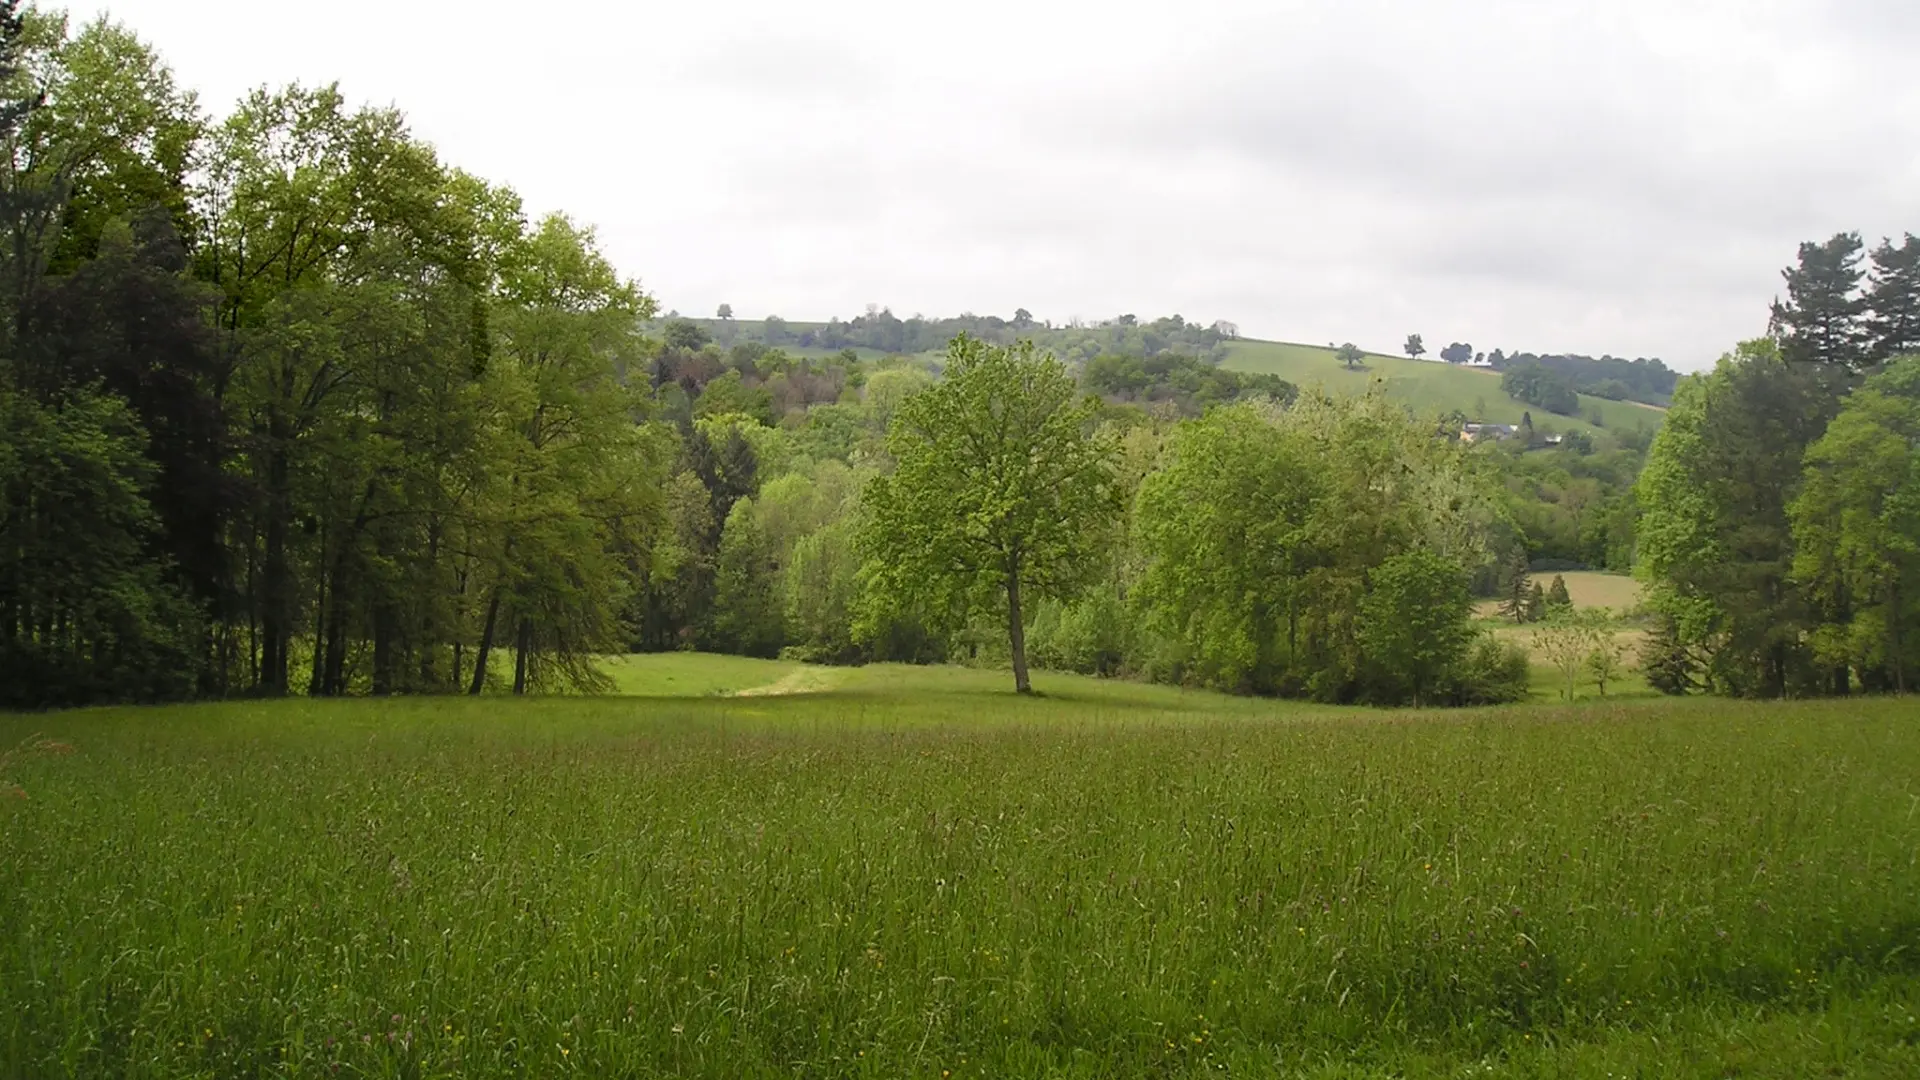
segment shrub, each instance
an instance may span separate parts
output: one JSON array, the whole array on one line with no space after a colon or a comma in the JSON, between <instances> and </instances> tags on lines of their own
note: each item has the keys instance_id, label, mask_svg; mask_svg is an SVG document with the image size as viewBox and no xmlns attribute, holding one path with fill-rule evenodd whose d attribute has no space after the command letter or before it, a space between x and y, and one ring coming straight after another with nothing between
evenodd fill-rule
<instances>
[{"instance_id":1,"label":"shrub","mask_svg":"<svg viewBox=\"0 0 1920 1080\"><path fill-rule=\"evenodd\" d=\"M1448 696L1452 704L1465 706L1509 703L1527 699L1531 690L1530 660L1526 651L1514 645L1502 642L1489 635L1483 635L1474 642L1458 667L1449 687Z\"/></svg>"}]
</instances>

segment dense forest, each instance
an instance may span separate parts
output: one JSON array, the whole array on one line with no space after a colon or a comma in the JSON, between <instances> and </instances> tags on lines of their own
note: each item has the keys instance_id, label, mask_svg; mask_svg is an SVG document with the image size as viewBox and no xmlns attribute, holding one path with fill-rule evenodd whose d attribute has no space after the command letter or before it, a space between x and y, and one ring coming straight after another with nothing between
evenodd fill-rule
<instances>
[{"instance_id":1,"label":"dense forest","mask_svg":"<svg viewBox=\"0 0 1920 1080\"><path fill-rule=\"evenodd\" d=\"M1768 340L1741 346L1711 374L1680 380L1661 434L1553 431L1558 394L1602 376L1663 400L1660 363L1501 357L1516 396L1543 409L1511 438L1466 440L1463 416L1420 416L1378 392L1347 399L1218 366L1235 327L1167 318L1049 327L1027 314L903 320L886 311L809 326L670 316L599 252L592 229L563 215L529 216L514 192L445 163L392 109L356 107L330 86L257 91L213 119L131 31L0 3L0 131L6 138L0 285L0 705L20 707L247 695L535 692L603 686L596 658L615 652L696 649L827 662L936 661L1037 665L1258 693L1384 704L1500 702L1526 693L1527 658L1476 627L1471 604L1541 567L1635 569L1654 586L1649 666L1664 689L1776 695L1904 688L1914 646L1911 568L1920 528L1912 445L1920 432L1920 373L1897 357L1920 346L1915 240L1866 254L1857 236L1803 247Z\"/></svg>"},{"instance_id":2,"label":"dense forest","mask_svg":"<svg viewBox=\"0 0 1920 1080\"><path fill-rule=\"evenodd\" d=\"M1529 382L1542 382L1554 388L1550 393L1582 394L1614 400L1628 400L1662 406L1669 402L1680 375L1657 358L1627 359L1605 355L1597 359L1583 355L1518 353L1510 354L1497 347L1490 352L1476 352L1471 343L1452 342L1441 350L1440 357L1450 365L1482 364L1504 374L1523 373ZM1408 337L1408 354L1416 358L1425 351L1419 334Z\"/></svg>"}]
</instances>

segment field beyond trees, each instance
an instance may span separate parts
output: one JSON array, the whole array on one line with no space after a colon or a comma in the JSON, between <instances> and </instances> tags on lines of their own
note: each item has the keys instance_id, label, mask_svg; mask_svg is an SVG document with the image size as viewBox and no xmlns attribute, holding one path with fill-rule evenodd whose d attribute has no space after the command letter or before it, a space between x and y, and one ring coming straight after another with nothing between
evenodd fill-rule
<instances>
[{"instance_id":1,"label":"field beyond trees","mask_svg":"<svg viewBox=\"0 0 1920 1080\"><path fill-rule=\"evenodd\" d=\"M1474 422L1517 424L1530 411L1535 424L1553 426L1562 431L1631 432L1648 437L1660 427L1665 410L1650 405L1580 395L1578 416L1559 416L1512 399L1502 388L1500 374L1488 369L1369 353L1361 365L1350 369L1340 364L1335 349L1282 342L1242 340L1228 344L1222 365L1232 370L1276 375L1300 387L1320 386L1332 393L1361 394L1377 380L1384 382L1388 395L1425 415L1458 412ZM1603 422L1598 426L1591 421L1596 415Z\"/></svg>"},{"instance_id":2,"label":"field beyond trees","mask_svg":"<svg viewBox=\"0 0 1920 1080\"><path fill-rule=\"evenodd\" d=\"M1014 699L994 673L883 667L849 672L842 690L785 696L235 703L0 717L0 746L40 733L55 745L0 766L19 792L0 806L0 1076L1007 1076L1912 1075L1919 1069L1920 735L1903 700L1771 704L1694 700L1388 716L1036 673L1037 699ZM651 667L632 689L738 692L786 679L788 666L689 658L677 672Z\"/></svg>"}]
</instances>

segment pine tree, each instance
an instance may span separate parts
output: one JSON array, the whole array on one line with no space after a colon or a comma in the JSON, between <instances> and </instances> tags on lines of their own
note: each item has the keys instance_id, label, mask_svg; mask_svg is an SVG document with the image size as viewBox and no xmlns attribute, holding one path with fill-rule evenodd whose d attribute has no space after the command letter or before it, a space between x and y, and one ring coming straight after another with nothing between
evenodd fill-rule
<instances>
[{"instance_id":1,"label":"pine tree","mask_svg":"<svg viewBox=\"0 0 1920 1080\"><path fill-rule=\"evenodd\" d=\"M1517 623L1529 622L1530 598L1533 583L1530 578L1524 551L1516 550L1510 557L1503 570L1502 602L1499 610L1501 615Z\"/></svg>"},{"instance_id":2,"label":"pine tree","mask_svg":"<svg viewBox=\"0 0 1920 1080\"><path fill-rule=\"evenodd\" d=\"M1547 613L1547 605L1544 591L1538 582L1534 580L1528 593L1527 606L1525 622L1532 623L1543 621Z\"/></svg>"},{"instance_id":3,"label":"pine tree","mask_svg":"<svg viewBox=\"0 0 1920 1080\"><path fill-rule=\"evenodd\" d=\"M1573 604L1563 576L1556 574L1545 597L1545 603L1548 608L1557 610L1570 609Z\"/></svg>"},{"instance_id":4,"label":"pine tree","mask_svg":"<svg viewBox=\"0 0 1920 1080\"><path fill-rule=\"evenodd\" d=\"M1770 333L1779 341L1782 357L1791 363L1818 364L1851 370L1864 366L1867 357L1868 335L1863 323L1864 301L1857 294L1861 282L1863 245L1858 233L1839 233L1824 244L1801 243L1796 266L1783 270L1788 296L1784 303L1776 299L1772 306Z\"/></svg>"},{"instance_id":5,"label":"pine tree","mask_svg":"<svg viewBox=\"0 0 1920 1080\"><path fill-rule=\"evenodd\" d=\"M1677 696L1696 691L1702 687L1700 666L1693 652L1681 638L1677 621L1669 616L1662 619L1643 642L1639 651L1639 668L1651 687L1664 694Z\"/></svg>"},{"instance_id":6,"label":"pine tree","mask_svg":"<svg viewBox=\"0 0 1920 1080\"><path fill-rule=\"evenodd\" d=\"M1872 268L1868 274L1869 287L1865 297L1868 358L1875 363L1881 363L1898 356L1920 353L1920 239L1909 232L1898 248L1885 239L1871 254Z\"/></svg>"}]
</instances>

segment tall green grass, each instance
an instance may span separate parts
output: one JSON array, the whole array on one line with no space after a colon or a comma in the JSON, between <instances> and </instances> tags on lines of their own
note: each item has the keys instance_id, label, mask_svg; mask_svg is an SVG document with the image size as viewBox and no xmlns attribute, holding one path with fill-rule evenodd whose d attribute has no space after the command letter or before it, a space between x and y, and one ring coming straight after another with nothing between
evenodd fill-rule
<instances>
[{"instance_id":1,"label":"tall green grass","mask_svg":"<svg viewBox=\"0 0 1920 1080\"><path fill-rule=\"evenodd\" d=\"M1708 702L1400 716L1292 709L1055 679L1051 700L1027 701L965 689L730 700L420 701L248 704L0 718L0 742L41 730L77 749L13 766L27 798L0 802L0 1076L820 1076L1261 1075L1309 1065L1335 1075L1485 1060L1555 1071L1540 1046L1618 1039L1628 1062L1659 1054L1661 1024L1677 1016L1746 1015L1871 999L1882 1061L1913 1063L1913 977L1920 954L1920 731L1906 702L1750 706Z\"/></svg>"}]
</instances>

